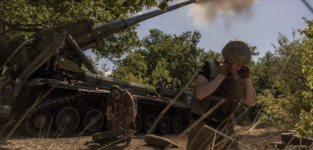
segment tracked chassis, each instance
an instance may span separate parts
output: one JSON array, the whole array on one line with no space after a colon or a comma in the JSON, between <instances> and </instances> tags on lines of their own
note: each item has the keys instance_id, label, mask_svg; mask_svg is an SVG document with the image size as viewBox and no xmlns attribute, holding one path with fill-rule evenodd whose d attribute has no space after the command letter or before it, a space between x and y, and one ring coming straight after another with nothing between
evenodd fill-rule
<instances>
[{"instance_id":1,"label":"tracked chassis","mask_svg":"<svg viewBox=\"0 0 313 150\"><path fill-rule=\"evenodd\" d=\"M171 101L181 90L172 90L159 86L155 89L150 89L145 86L131 82L118 80L111 78L100 76L84 53L84 51L95 48L102 45L105 39L115 33L121 32L131 26L146 20L193 3L196 0L189 0L168 7L166 12L160 10L156 10L132 17L111 22L94 27L94 23L92 19L83 20L44 30L38 32L28 39L20 39L6 43L0 43L0 54L4 67L0 69L2 73L0 77L0 120L2 125L13 120L16 123L23 118L23 121L17 130L21 133L26 133L33 136L57 136L56 133L75 133L86 132L93 133L106 130L106 98L112 85L117 85L123 88L130 89L138 100L138 114L136 118L137 131L147 132L159 114L169 103L174 103L171 107L161 119L155 131L164 134L171 132L178 133L182 131L184 127L189 125L190 112L188 107L192 94L185 90L175 103ZM98 120L86 130L84 130L92 120ZM83 64L91 73L82 69Z\"/></svg>"},{"instance_id":2,"label":"tracked chassis","mask_svg":"<svg viewBox=\"0 0 313 150\"><path fill-rule=\"evenodd\" d=\"M19 132L36 137L43 136L55 137L63 133L94 133L102 131L106 131L106 118L105 114L106 110L106 99L109 91L105 89L100 89L90 86L85 86L82 83L70 84L56 80L48 79L35 79L25 86L20 94L25 94L24 99L19 99L19 101L23 101L24 106L29 106L28 108L20 107L25 112L18 118L22 118L26 114L26 116L19 129ZM170 98L164 98L156 95L156 92L152 92L152 96L140 95L140 92L133 90L138 100L138 112L136 118L137 133L147 132L160 113L166 106L170 102ZM158 133L162 134L173 133L179 133L188 125L189 121L190 112L187 106L190 99L191 93L185 92L178 101L180 103L174 103L160 121L156 129L151 133ZM42 96L51 89L48 95L39 102L28 115L25 113L32 108L32 102L37 99L39 94ZM165 89L161 91L173 92L173 96L178 93L177 91ZM96 119L98 120L87 129L83 130ZM101 117L97 119L100 115Z\"/></svg>"}]
</instances>

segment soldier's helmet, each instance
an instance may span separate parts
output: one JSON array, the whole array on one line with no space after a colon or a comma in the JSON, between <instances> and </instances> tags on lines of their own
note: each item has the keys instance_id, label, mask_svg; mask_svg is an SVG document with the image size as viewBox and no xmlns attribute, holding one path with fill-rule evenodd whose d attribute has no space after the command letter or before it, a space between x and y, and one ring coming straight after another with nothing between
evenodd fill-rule
<instances>
[{"instance_id":1,"label":"soldier's helmet","mask_svg":"<svg viewBox=\"0 0 313 150\"><path fill-rule=\"evenodd\" d=\"M121 88L117 85L113 85L110 90L116 89L121 90Z\"/></svg>"},{"instance_id":2,"label":"soldier's helmet","mask_svg":"<svg viewBox=\"0 0 313 150\"><path fill-rule=\"evenodd\" d=\"M112 93L112 97L119 97L119 96L121 92L121 88L117 85L113 85L110 90ZM117 89L119 90L116 92L112 90Z\"/></svg>"},{"instance_id":3,"label":"soldier's helmet","mask_svg":"<svg viewBox=\"0 0 313 150\"><path fill-rule=\"evenodd\" d=\"M225 46L224 46L222 50L222 54L225 60L231 63L236 63L244 65L248 65L251 59L251 51L248 45L243 41L237 39L229 41Z\"/></svg>"}]
</instances>

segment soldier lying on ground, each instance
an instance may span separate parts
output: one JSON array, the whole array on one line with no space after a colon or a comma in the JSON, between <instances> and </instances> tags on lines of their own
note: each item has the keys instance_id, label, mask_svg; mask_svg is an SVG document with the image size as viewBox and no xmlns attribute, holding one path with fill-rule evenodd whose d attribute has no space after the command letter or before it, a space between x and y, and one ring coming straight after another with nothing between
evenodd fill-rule
<instances>
[{"instance_id":1,"label":"soldier lying on ground","mask_svg":"<svg viewBox=\"0 0 313 150\"><path fill-rule=\"evenodd\" d=\"M208 128L203 128L202 132L199 132L202 126L206 125L216 129L229 136L234 135L234 125L232 122L232 118L231 114L234 113L237 108L238 104L241 100L247 105L251 107L255 105L256 99L256 94L249 75L250 73L248 64L249 64L251 57L251 51L245 42L237 40L229 41L222 50L223 60L214 59L213 61L207 61L200 72L196 77L193 97L190 103L190 108L192 112L192 116L190 121L190 125L200 118L205 113L215 105L223 98L226 98L226 101L206 118L191 130L189 131L187 149L194 150L207 149L213 141L215 139L214 144L216 147L212 149L218 149L222 144L216 144L225 139L222 135L217 139L214 138L220 135L216 133ZM231 144L231 149L239 149L239 145L235 142ZM231 140L222 148L227 149L229 145L232 141ZM221 130L225 127L225 130ZM197 135L198 131L200 135Z\"/></svg>"},{"instance_id":2,"label":"soldier lying on ground","mask_svg":"<svg viewBox=\"0 0 313 150\"><path fill-rule=\"evenodd\" d=\"M137 111L136 108L137 105L132 94L130 90L126 89L121 89L118 85L113 85L108 96L107 103L107 114L106 112L107 118L107 126L108 130L123 130L121 126L122 122L123 123L123 127L125 131L132 130L136 130L135 119ZM127 143L128 145L131 140L131 137L129 137ZM114 109L114 114L112 114L112 109Z\"/></svg>"}]
</instances>

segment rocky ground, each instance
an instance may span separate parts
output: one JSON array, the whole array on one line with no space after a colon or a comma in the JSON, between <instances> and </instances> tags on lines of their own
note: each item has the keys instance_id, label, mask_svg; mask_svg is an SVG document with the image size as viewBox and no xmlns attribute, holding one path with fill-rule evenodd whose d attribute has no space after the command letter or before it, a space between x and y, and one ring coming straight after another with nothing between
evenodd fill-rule
<instances>
[{"instance_id":1,"label":"rocky ground","mask_svg":"<svg viewBox=\"0 0 313 150\"><path fill-rule=\"evenodd\" d=\"M13 137L5 143L1 145L1 148L5 150L23 150L33 150L38 149L42 150L47 149L53 150L56 149L69 150L67 149L84 150L94 150L98 149L107 150L117 150L121 149L126 150L156 150L160 149L146 144L143 139L143 135L137 135L133 137L131 145L127 146L123 143L119 144L113 146L103 147L97 144L93 144L85 145L83 143L91 140L91 136L86 136L78 138L77 137L52 139L53 138L33 138ZM272 146L269 145L269 142L280 141L280 133L273 130L267 129L256 129L252 131L248 134L248 133L244 128L236 127L236 130L238 134L240 139L239 141L246 145L252 149L263 150L268 149L272 149ZM175 135L168 135L164 138L167 138L175 143L181 147L177 148L172 148L172 150L182 150L186 149L187 137L181 139L177 139ZM249 148L241 147L243 150Z\"/></svg>"}]
</instances>

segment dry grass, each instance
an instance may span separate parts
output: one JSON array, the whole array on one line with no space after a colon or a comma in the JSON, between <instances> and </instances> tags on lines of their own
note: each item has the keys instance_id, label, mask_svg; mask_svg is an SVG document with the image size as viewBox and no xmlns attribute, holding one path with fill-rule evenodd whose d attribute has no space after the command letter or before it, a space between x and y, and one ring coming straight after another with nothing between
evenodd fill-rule
<instances>
[{"instance_id":1,"label":"dry grass","mask_svg":"<svg viewBox=\"0 0 313 150\"><path fill-rule=\"evenodd\" d=\"M252 149L261 150L269 150L274 149L273 146L270 145L271 142L277 142L281 141L280 134L281 136L281 132L273 128L255 129L249 132L247 131L248 129L248 127L240 127L236 126L235 129L235 130L238 134L239 138L239 141L246 145ZM245 147L241 147L242 150L243 150L247 149Z\"/></svg>"},{"instance_id":2,"label":"dry grass","mask_svg":"<svg viewBox=\"0 0 313 150\"><path fill-rule=\"evenodd\" d=\"M12 149L19 150L47 150L50 146L50 150L67 150L71 147L73 142L76 141L73 145L72 149L79 150L96 150L102 147L98 144L94 144L84 145L83 143L91 140L91 136L83 136L76 140L76 137L55 139L49 138L26 138L13 136L10 140L8 140L6 144L2 145L2 148L6 150ZM256 129L252 130L245 140L243 140L247 133L244 128L238 127L234 127L239 136L239 140L253 149L261 150L268 149L273 149L269 144L271 142L280 141L280 132L275 132L275 129ZM143 139L143 135L137 135L133 137L132 143L128 146L124 143L109 146L101 149L104 150L156 150L160 149L146 144ZM180 148L173 148L170 150L185 150L187 142L187 135L182 138L177 140L176 135L167 135L162 137L167 138L177 144ZM242 150L246 149L242 147Z\"/></svg>"},{"instance_id":3,"label":"dry grass","mask_svg":"<svg viewBox=\"0 0 313 150\"><path fill-rule=\"evenodd\" d=\"M57 139L49 138L11 138L11 139L7 141L8 142L1 147L6 150L12 149L21 150L39 150L47 149L54 150L58 149L59 150L67 150L71 147L73 142L76 140L73 147L72 148L72 149L79 150L96 150L100 148L101 148L101 150L135 150L133 149L140 150L158 150L159 148L147 145L144 141L142 135L137 135L132 137L132 143L128 146L126 146L126 143L122 143L102 148L99 144L93 143L86 145L82 144L87 141L91 141L91 137L89 136L84 136L80 137L77 141L76 137L68 138L61 138ZM177 139L175 135L168 135L163 137L167 138L180 146L180 148L173 148L173 150L181 150L185 149L186 145L187 138L179 139L181 140Z\"/></svg>"}]
</instances>

